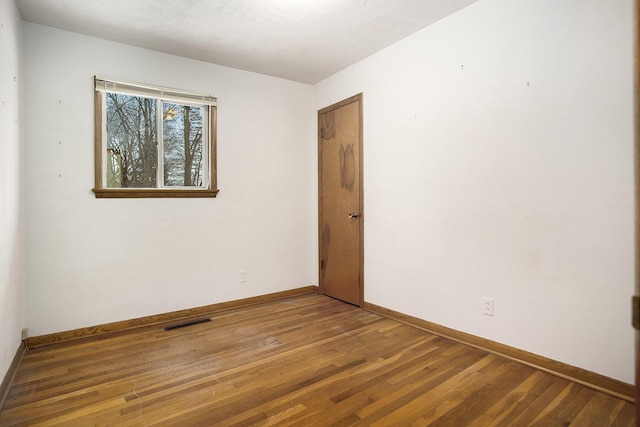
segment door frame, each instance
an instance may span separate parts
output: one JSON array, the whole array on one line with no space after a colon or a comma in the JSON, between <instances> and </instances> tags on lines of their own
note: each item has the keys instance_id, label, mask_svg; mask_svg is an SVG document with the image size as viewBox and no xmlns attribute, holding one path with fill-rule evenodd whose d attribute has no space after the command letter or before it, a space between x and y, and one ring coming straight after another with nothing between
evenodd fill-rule
<instances>
[{"instance_id":1,"label":"door frame","mask_svg":"<svg viewBox=\"0 0 640 427\"><path fill-rule=\"evenodd\" d=\"M635 393L636 423L640 426L640 0L634 1L634 23L635 25L633 37L634 49L634 68L633 72L634 78L634 163L635 187L634 191L635 201L635 260L634 264L635 274L634 294L632 306L632 322L635 329L635 341L634 345L635 359Z\"/></svg>"},{"instance_id":2,"label":"door frame","mask_svg":"<svg viewBox=\"0 0 640 427\"><path fill-rule=\"evenodd\" d=\"M359 143L358 141L359 160L358 164L359 184L358 192L359 196L358 204L359 214L358 222L359 226L359 240L358 244L359 250L359 302L358 306L362 307L364 303L364 223L363 182L363 93L360 93L318 110L317 122L318 154L318 260L318 280L320 293L325 294L322 281L322 271L324 266L323 257L323 216L322 169L323 150L322 143L321 116L325 113L355 102L359 102L359 115L358 119L359 125Z\"/></svg>"}]
</instances>

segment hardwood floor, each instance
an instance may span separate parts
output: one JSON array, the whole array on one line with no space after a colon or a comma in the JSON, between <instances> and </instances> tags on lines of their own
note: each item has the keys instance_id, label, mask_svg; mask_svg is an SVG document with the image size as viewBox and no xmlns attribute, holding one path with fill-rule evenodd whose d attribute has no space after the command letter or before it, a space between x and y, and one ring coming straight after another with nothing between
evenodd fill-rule
<instances>
[{"instance_id":1,"label":"hardwood floor","mask_svg":"<svg viewBox=\"0 0 640 427\"><path fill-rule=\"evenodd\" d=\"M439 337L323 296L311 294L213 314L210 322L167 331L158 326L122 335L31 350L24 358L0 414L0 425L57 426L205 426L256 425L463 426L633 426L635 405L517 363Z\"/></svg>"}]
</instances>

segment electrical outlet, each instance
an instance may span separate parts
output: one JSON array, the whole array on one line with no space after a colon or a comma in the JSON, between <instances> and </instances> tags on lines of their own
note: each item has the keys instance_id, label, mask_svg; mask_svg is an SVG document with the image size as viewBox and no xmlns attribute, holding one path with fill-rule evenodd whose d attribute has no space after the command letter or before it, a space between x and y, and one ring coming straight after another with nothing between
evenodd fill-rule
<instances>
[{"instance_id":1,"label":"electrical outlet","mask_svg":"<svg viewBox=\"0 0 640 427\"><path fill-rule=\"evenodd\" d=\"M482 314L490 316L494 316L494 298L484 297L483 300L483 309Z\"/></svg>"},{"instance_id":2,"label":"electrical outlet","mask_svg":"<svg viewBox=\"0 0 640 427\"><path fill-rule=\"evenodd\" d=\"M248 279L247 276L247 271L245 270L240 270L239 282L242 283L246 283Z\"/></svg>"}]
</instances>

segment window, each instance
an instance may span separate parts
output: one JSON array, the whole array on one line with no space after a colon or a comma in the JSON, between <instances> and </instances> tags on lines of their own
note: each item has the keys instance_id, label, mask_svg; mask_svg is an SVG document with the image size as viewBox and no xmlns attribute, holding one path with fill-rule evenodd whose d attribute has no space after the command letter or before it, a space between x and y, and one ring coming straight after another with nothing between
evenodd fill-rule
<instances>
[{"instance_id":1,"label":"window","mask_svg":"<svg viewBox=\"0 0 640 427\"><path fill-rule=\"evenodd\" d=\"M153 197L215 197L218 191L216 184L216 129L217 109L215 97L197 95L171 89L111 81L95 78L95 187L93 191L97 198Z\"/></svg>"}]
</instances>

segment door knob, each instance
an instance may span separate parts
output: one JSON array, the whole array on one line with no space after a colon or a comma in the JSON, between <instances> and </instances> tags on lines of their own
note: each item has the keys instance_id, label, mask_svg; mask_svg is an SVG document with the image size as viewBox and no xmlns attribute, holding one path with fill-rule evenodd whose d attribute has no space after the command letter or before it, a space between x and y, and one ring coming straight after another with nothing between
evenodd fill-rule
<instances>
[{"instance_id":1,"label":"door knob","mask_svg":"<svg viewBox=\"0 0 640 427\"><path fill-rule=\"evenodd\" d=\"M353 213L349 213L348 216L349 219L354 219L359 217L359 213L355 212L351 212Z\"/></svg>"}]
</instances>

